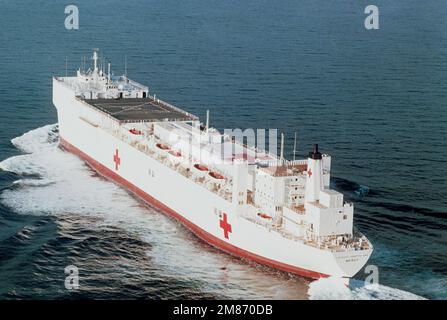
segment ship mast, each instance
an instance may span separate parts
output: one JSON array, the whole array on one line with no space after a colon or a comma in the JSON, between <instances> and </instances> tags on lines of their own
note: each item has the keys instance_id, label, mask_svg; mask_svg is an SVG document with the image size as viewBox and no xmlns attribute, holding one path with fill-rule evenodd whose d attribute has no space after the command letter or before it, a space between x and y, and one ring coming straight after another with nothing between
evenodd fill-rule
<instances>
[{"instance_id":1,"label":"ship mast","mask_svg":"<svg viewBox=\"0 0 447 320\"><path fill-rule=\"evenodd\" d=\"M125 67L124 65L125 68L124 77L127 83L127 53L124 57L125 62L124 60Z\"/></svg>"},{"instance_id":2,"label":"ship mast","mask_svg":"<svg viewBox=\"0 0 447 320\"><path fill-rule=\"evenodd\" d=\"M98 72L98 68L97 64L98 60L98 56L97 51L99 49L94 48L96 49L93 49L93 57L92 57L94 64L94 74L97 74Z\"/></svg>"},{"instance_id":3,"label":"ship mast","mask_svg":"<svg viewBox=\"0 0 447 320\"><path fill-rule=\"evenodd\" d=\"M297 151L296 150L297 138L297 134L295 131L294 141L293 156L293 161L297 160L296 159L296 155Z\"/></svg>"},{"instance_id":4,"label":"ship mast","mask_svg":"<svg viewBox=\"0 0 447 320\"><path fill-rule=\"evenodd\" d=\"M283 165L284 161L284 133L281 133L281 137L280 152L280 165Z\"/></svg>"},{"instance_id":5,"label":"ship mast","mask_svg":"<svg viewBox=\"0 0 447 320\"><path fill-rule=\"evenodd\" d=\"M206 119L205 132L208 132L209 126L209 110L207 110L206 113Z\"/></svg>"},{"instance_id":6,"label":"ship mast","mask_svg":"<svg viewBox=\"0 0 447 320\"><path fill-rule=\"evenodd\" d=\"M107 79L107 83L110 84L111 76L111 64L109 61L108 66L108 70Z\"/></svg>"}]
</instances>

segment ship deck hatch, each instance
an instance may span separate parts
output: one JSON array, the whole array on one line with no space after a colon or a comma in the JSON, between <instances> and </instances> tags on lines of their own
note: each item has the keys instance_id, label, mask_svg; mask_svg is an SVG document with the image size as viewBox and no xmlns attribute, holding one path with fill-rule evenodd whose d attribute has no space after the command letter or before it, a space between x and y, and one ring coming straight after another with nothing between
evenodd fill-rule
<instances>
[{"instance_id":1,"label":"ship deck hatch","mask_svg":"<svg viewBox=\"0 0 447 320\"><path fill-rule=\"evenodd\" d=\"M122 99L82 99L88 104L108 114L120 122L124 123L145 122L176 121L190 121L197 120L197 117L173 106L165 104L152 98L126 98Z\"/></svg>"}]
</instances>

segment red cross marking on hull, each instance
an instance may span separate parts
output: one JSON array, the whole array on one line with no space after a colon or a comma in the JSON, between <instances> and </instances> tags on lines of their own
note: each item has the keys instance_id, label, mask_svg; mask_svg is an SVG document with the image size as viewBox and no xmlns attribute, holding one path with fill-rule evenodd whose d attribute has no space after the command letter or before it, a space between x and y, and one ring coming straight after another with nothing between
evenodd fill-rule
<instances>
[{"instance_id":1,"label":"red cross marking on hull","mask_svg":"<svg viewBox=\"0 0 447 320\"><path fill-rule=\"evenodd\" d=\"M115 170L118 171L119 167L119 166L121 163L121 158L120 158L118 153L118 149L117 148L113 157L113 160L115 164Z\"/></svg>"},{"instance_id":2,"label":"red cross marking on hull","mask_svg":"<svg viewBox=\"0 0 447 320\"><path fill-rule=\"evenodd\" d=\"M229 239L229 233L233 232L232 231L232 229L231 224L228 223L227 218L227 214L225 213L223 213L223 217L222 220L218 220L220 221L220 227L223 229L224 233L224 237L227 239Z\"/></svg>"},{"instance_id":3,"label":"red cross marking on hull","mask_svg":"<svg viewBox=\"0 0 447 320\"><path fill-rule=\"evenodd\" d=\"M310 168L309 167L308 173L307 171L309 178L312 176L312 172Z\"/></svg>"}]
</instances>

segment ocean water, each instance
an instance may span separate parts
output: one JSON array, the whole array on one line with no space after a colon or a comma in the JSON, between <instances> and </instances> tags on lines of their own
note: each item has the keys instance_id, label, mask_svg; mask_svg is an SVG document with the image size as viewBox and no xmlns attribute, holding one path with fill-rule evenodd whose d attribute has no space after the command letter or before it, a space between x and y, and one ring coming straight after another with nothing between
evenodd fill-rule
<instances>
[{"instance_id":1,"label":"ocean water","mask_svg":"<svg viewBox=\"0 0 447 320\"><path fill-rule=\"evenodd\" d=\"M173 298L380 299L447 299L447 28L443 13L447 8L445 1L374 1L380 10L380 30L366 31L363 26L365 2L359 1L225 1L95 1L79 0L80 30L64 29L65 4L58 1L24 0L20 4L0 0L0 162L0 298ZM59 149L56 112L51 101L51 75L65 73L65 58L70 73L77 69L93 47L101 48L116 74L124 72L124 55L128 55L128 76L147 85L159 97L203 117L207 108L211 111L211 124L218 128L277 128L286 134L286 153L291 156L294 131L298 133L299 152L303 157L313 143L319 143L322 150L333 155L333 186L356 204L356 226L372 240L375 250L369 262L379 268L379 286L364 286L365 273L361 270L350 290L334 279L311 281L234 258L209 247L180 225L139 201L118 186L101 178L76 157ZM64 267L76 264L80 273L80 288L76 291L66 291Z\"/></svg>"}]
</instances>

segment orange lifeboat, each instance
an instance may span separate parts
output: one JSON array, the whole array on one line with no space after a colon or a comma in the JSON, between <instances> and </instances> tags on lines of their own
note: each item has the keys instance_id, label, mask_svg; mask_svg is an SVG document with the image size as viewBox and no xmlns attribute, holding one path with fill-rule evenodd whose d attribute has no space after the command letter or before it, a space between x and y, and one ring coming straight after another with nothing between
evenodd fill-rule
<instances>
[{"instance_id":1,"label":"orange lifeboat","mask_svg":"<svg viewBox=\"0 0 447 320\"><path fill-rule=\"evenodd\" d=\"M270 219L268 220L272 219L272 217L264 213L259 213L261 212L257 213L258 216L264 219Z\"/></svg>"},{"instance_id":2,"label":"orange lifeboat","mask_svg":"<svg viewBox=\"0 0 447 320\"><path fill-rule=\"evenodd\" d=\"M195 168L200 171L206 172L204 171L209 171L209 170L206 166L198 164L195 164L194 167Z\"/></svg>"},{"instance_id":3,"label":"orange lifeboat","mask_svg":"<svg viewBox=\"0 0 447 320\"><path fill-rule=\"evenodd\" d=\"M213 171L208 174L215 179L221 180L226 178L220 174L216 172Z\"/></svg>"},{"instance_id":4,"label":"orange lifeboat","mask_svg":"<svg viewBox=\"0 0 447 320\"><path fill-rule=\"evenodd\" d=\"M129 130L129 132L135 135L143 135L143 132L140 130L135 129L137 128L133 128Z\"/></svg>"},{"instance_id":5,"label":"orange lifeboat","mask_svg":"<svg viewBox=\"0 0 447 320\"><path fill-rule=\"evenodd\" d=\"M158 148L162 150L168 150L170 149L169 146L166 145L161 143L158 143L156 144L157 148Z\"/></svg>"}]
</instances>

